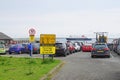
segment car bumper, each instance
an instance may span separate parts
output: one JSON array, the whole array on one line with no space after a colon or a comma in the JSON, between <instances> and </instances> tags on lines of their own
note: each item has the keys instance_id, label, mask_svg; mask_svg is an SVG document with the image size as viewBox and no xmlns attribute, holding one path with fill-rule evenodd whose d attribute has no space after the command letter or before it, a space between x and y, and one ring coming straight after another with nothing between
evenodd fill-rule
<instances>
[{"instance_id":1,"label":"car bumper","mask_svg":"<svg viewBox=\"0 0 120 80\"><path fill-rule=\"evenodd\" d=\"M110 56L109 52L108 54L91 54L91 57L110 57Z\"/></svg>"}]
</instances>

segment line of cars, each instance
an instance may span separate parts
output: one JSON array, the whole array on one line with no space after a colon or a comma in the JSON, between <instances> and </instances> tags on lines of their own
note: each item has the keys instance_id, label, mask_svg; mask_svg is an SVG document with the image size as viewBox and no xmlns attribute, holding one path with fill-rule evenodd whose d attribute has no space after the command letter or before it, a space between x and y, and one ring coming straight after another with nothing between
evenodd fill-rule
<instances>
[{"instance_id":1,"label":"line of cars","mask_svg":"<svg viewBox=\"0 0 120 80\"><path fill-rule=\"evenodd\" d=\"M56 42L55 47L56 45L56 51L55 56L61 56L59 55L66 56L73 53L81 51L81 44L78 42L74 42L68 41L66 42Z\"/></svg>"},{"instance_id":2,"label":"line of cars","mask_svg":"<svg viewBox=\"0 0 120 80\"><path fill-rule=\"evenodd\" d=\"M62 42L56 42L55 47L56 45L56 54L54 54L58 56L61 55L66 56L73 53L80 51L81 51L81 44L78 42L73 42L75 43L69 42L66 43ZM15 53L16 54L29 53L30 51L28 47L28 44L30 43L19 43L21 44L17 43L19 44L10 44L7 48L7 50L4 45L5 44L0 44L0 53L6 54L7 53L11 54ZM32 43L33 49L33 53L38 53L36 54L40 53L40 44L38 43Z\"/></svg>"},{"instance_id":3,"label":"line of cars","mask_svg":"<svg viewBox=\"0 0 120 80\"><path fill-rule=\"evenodd\" d=\"M18 54L25 53L29 53L30 51L28 47L28 44L30 43L23 43L19 44L11 44L6 47L5 46L4 44L0 44L0 54L6 54L7 53L12 54L13 53ZM40 47L39 43L32 43L33 51L33 53L39 53L40 49L39 47Z\"/></svg>"},{"instance_id":4,"label":"line of cars","mask_svg":"<svg viewBox=\"0 0 120 80\"><path fill-rule=\"evenodd\" d=\"M120 38L116 39L114 39L113 42L113 51L117 53L119 56L120 54Z\"/></svg>"},{"instance_id":5,"label":"line of cars","mask_svg":"<svg viewBox=\"0 0 120 80\"><path fill-rule=\"evenodd\" d=\"M100 57L106 57L110 58L110 55L111 51L110 53L111 47L111 45L107 43L103 43L97 42L99 43L86 43L82 45L82 51L85 52L90 52L91 54L91 58Z\"/></svg>"},{"instance_id":6,"label":"line of cars","mask_svg":"<svg viewBox=\"0 0 120 80\"><path fill-rule=\"evenodd\" d=\"M86 52L90 52L91 53L91 57L93 58L98 57L106 57L110 58L110 49L107 44L108 43L88 43L80 45L79 50L76 48L75 47L76 44L78 47L79 42L73 42L75 43L68 42L66 43L68 44L59 42L57 43L56 44L56 54L54 55L58 55L56 56L61 55L66 56L72 53L78 52L79 51Z\"/></svg>"},{"instance_id":7,"label":"line of cars","mask_svg":"<svg viewBox=\"0 0 120 80\"><path fill-rule=\"evenodd\" d=\"M81 51L86 52L91 52L91 57L93 58L99 56L103 56L110 57L110 50L107 44L105 43L101 43L87 44L82 44L79 42L75 42L73 43L69 41L67 43L63 42L56 42L55 47L56 45L56 51L55 56L61 56L59 55L66 56L73 53ZM30 50L28 48L28 43L23 43L21 44L13 44L9 45L9 49L7 51L9 54L15 53L19 54L24 53L29 53ZM40 44L38 43L34 43L32 44L33 48L33 53L35 53L39 54L40 52ZM6 54L6 50L5 46L2 44L0 44L0 54Z\"/></svg>"},{"instance_id":8,"label":"line of cars","mask_svg":"<svg viewBox=\"0 0 120 80\"><path fill-rule=\"evenodd\" d=\"M10 45L8 50L9 54L16 53L20 54L23 53L29 53L30 51L29 46L28 48L29 43L23 43L21 44L12 44ZM38 43L32 43L33 51L33 53L37 53L38 54L40 50L39 46L41 45Z\"/></svg>"}]
</instances>

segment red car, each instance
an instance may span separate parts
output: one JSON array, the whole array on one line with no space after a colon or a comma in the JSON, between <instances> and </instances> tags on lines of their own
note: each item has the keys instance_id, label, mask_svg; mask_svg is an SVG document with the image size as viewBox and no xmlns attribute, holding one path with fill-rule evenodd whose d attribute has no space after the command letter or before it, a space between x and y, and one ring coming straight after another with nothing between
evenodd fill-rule
<instances>
[{"instance_id":1,"label":"red car","mask_svg":"<svg viewBox=\"0 0 120 80\"><path fill-rule=\"evenodd\" d=\"M72 42L67 42L67 46L69 50L70 53L74 53L75 51L75 47Z\"/></svg>"},{"instance_id":2,"label":"red car","mask_svg":"<svg viewBox=\"0 0 120 80\"><path fill-rule=\"evenodd\" d=\"M85 44L83 45L82 46L82 51L85 52L91 52L92 50L92 44Z\"/></svg>"}]
</instances>

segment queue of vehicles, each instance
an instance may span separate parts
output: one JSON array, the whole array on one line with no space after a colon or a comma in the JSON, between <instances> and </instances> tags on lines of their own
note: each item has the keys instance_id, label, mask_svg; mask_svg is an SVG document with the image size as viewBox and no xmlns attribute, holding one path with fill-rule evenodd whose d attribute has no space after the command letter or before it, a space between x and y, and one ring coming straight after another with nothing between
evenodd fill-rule
<instances>
[{"instance_id":1,"label":"queue of vehicles","mask_svg":"<svg viewBox=\"0 0 120 80\"><path fill-rule=\"evenodd\" d=\"M73 53L81 51L81 49L82 45L80 43L76 42L72 43L74 42L65 42L67 43L63 42L56 42L55 47L56 45L56 52L55 50L56 54L54 55L60 56L58 55L66 56ZM16 44L10 44L7 49L5 48L4 44L0 44L0 53L4 54L8 53L9 54L14 54L12 53L18 54L29 53L30 52L29 48L28 44L29 46L29 43L18 43ZM34 53L39 54L40 52L40 44L38 43L32 43L33 51L33 55Z\"/></svg>"},{"instance_id":2,"label":"queue of vehicles","mask_svg":"<svg viewBox=\"0 0 120 80\"><path fill-rule=\"evenodd\" d=\"M119 55L120 55L120 38L116 39L114 39L113 42L113 51Z\"/></svg>"},{"instance_id":3,"label":"queue of vehicles","mask_svg":"<svg viewBox=\"0 0 120 80\"><path fill-rule=\"evenodd\" d=\"M90 52L91 54L92 59L93 57L102 56L110 57L110 48L108 47L107 40L107 36L104 35L104 32L100 33L96 33L96 42L94 43L83 43L78 41L74 41L73 43L73 41L69 41L69 40L65 42L59 42L59 41L55 43L56 51L55 56L66 56L73 53L82 51L83 52ZM20 44L13 44L9 45L9 46L8 50L6 50L4 45L0 44L0 53L1 53L5 54L6 52L6 51L10 54L14 53L19 54L26 53L30 53L29 46L28 48L29 43L22 43ZM32 43L33 49L33 54L35 53L39 54L40 52L40 43ZM113 46L112 44L112 48L115 52L116 50L120 55L120 44L116 49L116 45L119 45L117 44Z\"/></svg>"},{"instance_id":4,"label":"queue of vehicles","mask_svg":"<svg viewBox=\"0 0 120 80\"><path fill-rule=\"evenodd\" d=\"M55 47L56 45L56 51L55 56L60 56L58 55L66 56L73 53L81 51L82 44L81 46L79 42L74 42L68 41L66 42L56 42Z\"/></svg>"},{"instance_id":5,"label":"queue of vehicles","mask_svg":"<svg viewBox=\"0 0 120 80\"><path fill-rule=\"evenodd\" d=\"M4 44L0 44L0 54L7 54L5 53L12 54L13 53L18 54L25 53L29 53L30 51L28 47L29 43L20 43L16 44L9 44L6 48ZM39 43L33 43L32 45L33 49L33 53L39 53L40 49L39 47L40 47Z\"/></svg>"}]
</instances>

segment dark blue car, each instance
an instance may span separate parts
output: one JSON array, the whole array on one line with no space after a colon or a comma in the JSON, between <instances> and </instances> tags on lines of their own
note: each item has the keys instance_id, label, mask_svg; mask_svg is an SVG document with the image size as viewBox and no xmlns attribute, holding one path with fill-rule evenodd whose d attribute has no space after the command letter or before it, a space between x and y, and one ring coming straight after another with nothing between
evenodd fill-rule
<instances>
[{"instance_id":1,"label":"dark blue car","mask_svg":"<svg viewBox=\"0 0 120 80\"><path fill-rule=\"evenodd\" d=\"M91 53L91 57L93 58L99 56L101 56L102 58L102 56L110 58L110 50L107 45L106 43L94 43L92 47L93 47Z\"/></svg>"},{"instance_id":2,"label":"dark blue car","mask_svg":"<svg viewBox=\"0 0 120 80\"><path fill-rule=\"evenodd\" d=\"M16 53L20 54L24 52L28 52L28 48L27 50L26 47L21 44L14 44L10 45L8 52L9 50L9 54Z\"/></svg>"}]
</instances>

